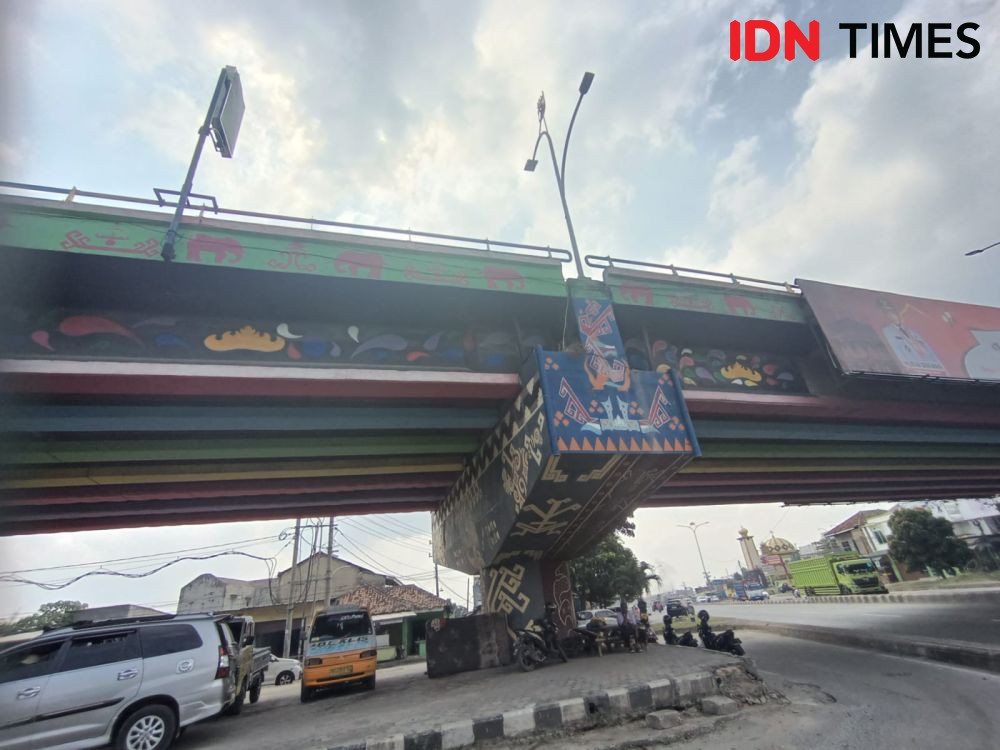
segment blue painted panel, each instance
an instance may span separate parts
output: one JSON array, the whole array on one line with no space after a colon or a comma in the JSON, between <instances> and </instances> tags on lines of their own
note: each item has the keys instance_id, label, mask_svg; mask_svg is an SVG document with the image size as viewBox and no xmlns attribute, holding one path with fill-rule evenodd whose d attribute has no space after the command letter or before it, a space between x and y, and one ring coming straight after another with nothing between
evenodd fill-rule
<instances>
[{"instance_id":1,"label":"blue painted panel","mask_svg":"<svg viewBox=\"0 0 1000 750\"><path fill-rule=\"evenodd\" d=\"M699 455L697 441L684 405L682 392L671 373L634 370L626 367L620 380L609 378L600 365L609 361L601 357L595 367L592 354L577 355L538 349L536 353L546 409L550 437L554 452L677 454Z\"/></svg>"}]
</instances>

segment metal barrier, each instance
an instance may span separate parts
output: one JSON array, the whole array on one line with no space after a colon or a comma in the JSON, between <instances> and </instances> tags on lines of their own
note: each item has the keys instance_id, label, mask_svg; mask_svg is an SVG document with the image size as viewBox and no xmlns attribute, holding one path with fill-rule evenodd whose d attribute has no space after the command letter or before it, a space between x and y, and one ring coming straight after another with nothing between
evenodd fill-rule
<instances>
[{"instance_id":1,"label":"metal barrier","mask_svg":"<svg viewBox=\"0 0 1000 750\"><path fill-rule=\"evenodd\" d=\"M316 227L333 227L360 232L380 233L407 237L411 241L415 238L431 239L474 246L489 251L500 248L505 252L536 254L565 263L574 260L570 250L536 245L413 230L270 213L219 207L214 196L204 195L192 195L211 202L211 205L196 206L188 204L192 210L227 216L240 217L307 225L312 229ZM64 195L66 202L73 202L79 197L114 203L137 204L159 208L177 208L178 202L166 200L164 195L174 192L162 189L154 189L156 199L80 190L74 187L70 189L8 181L0 181L0 188L9 190Z\"/></svg>"}]
</instances>

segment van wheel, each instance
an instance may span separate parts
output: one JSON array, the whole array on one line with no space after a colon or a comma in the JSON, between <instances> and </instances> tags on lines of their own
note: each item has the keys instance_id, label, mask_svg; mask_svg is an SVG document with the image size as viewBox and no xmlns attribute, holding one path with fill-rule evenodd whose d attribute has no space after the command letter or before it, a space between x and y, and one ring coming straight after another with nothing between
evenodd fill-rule
<instances>
[{"instance_id":1,"label":"van wheel","mask_svg":"<svg viewBox=\"0 0 1000 750\"><path fill-rule=\"evenodd\" d=\"M229 716L235 716L240 714L247 695L247 687L245 681L242 685L240 690L233 702L223 710L223 714Z\"/></svg>"},{"instance_id":2,"label":"van wheel","mask_svg":"<svg viewBox=\"0 0 1000 750\"><path fill-rule=\"evenodd\" d=\"M362 683L364 690L374 690L376 686L376 677L377 676L373 675L365 679Z\"/></svg>"},{"instance_id":3,"label":"van wheel","mask_svg":"<svg viewBox=\"0 0 1000 750\"><path fill-rule=\"evenodd\" d=\"M249 690L249 699L251 704L257 703L260 697L263 683L263 677L256 680Z\"/></svg>"},{"instance_id":4,"label":"van wheel","mask_svg":"<svg viewBox=\"0 0 1000 750\"><path fill-rule=\"evenodd\" d=\"M845 585L840 583L839 588L841 596L842 595L850 595L851 593L850 589Z\"/></svg>"},{"instance_id":5,"label":"van wheel","mask_svg":"<svg viewBox=\"0 0 1000 750\"><path fill-rule=\"evenodd\" d=\"M172 744L176 731L176 719L173 713L168 707L161 704L143 706L127 717L119 729L115 741L116 750L165 750Z\"/></svg>"},{"instance_id":6,"label":"van wheel","mask_svg":"<svg viewBox=\"0 0 1000 750\"><path fill-rule=\"evenodd\" d=\"M300 701L303 703L307 703L312 699L314 691L313 688L308 687L302 683L300 691Z\"/></svg>"}]
</instances>

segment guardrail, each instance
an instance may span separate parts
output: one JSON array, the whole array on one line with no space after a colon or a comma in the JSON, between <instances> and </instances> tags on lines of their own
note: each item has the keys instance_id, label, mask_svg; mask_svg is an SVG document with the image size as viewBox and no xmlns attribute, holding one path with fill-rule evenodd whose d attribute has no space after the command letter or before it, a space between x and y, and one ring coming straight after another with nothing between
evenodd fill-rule
<instances>
[{"instance_id":1,"label":"guardrail","mask_svg":"<svg viewBox=\"0 0 1000 750\"><path fill-rule=\"evenodd\" d=\"M672 264L662 264L649 261L642 261L606 256L586 255L583 260L589 267L601 270L623 266L625 271L632 267L637 267L641 269L651 269L657 271L666 271L676 276L688 275L692 277L709 277L703 280L723 280L735 285L770 287L775 287L791 294L801 294L801 290L796 285L789 282L778 282L731 274L677 266Z\"/></svg>"},{"instance_id":2,"label":"guardrail","mask_svg":"<svg viewBox=\"0 0 1000 750\"><path fill-rule=\"evenodd\" d=\"M320 227L330 227L374 234L386 234L405 237L412 242L414 238L429 239L455 243L455 248L472 246L489 251L499 248L504 252L513 252L517 254L539 255L565 263L574 260L570 250L537 245L424 231L295 216L220 207L214 196L197 194L191 196L209 201L210 205L191 205L189 200L186 207L201 213L209 212L219 215L280 222L308 226L311 230ZM64 195L66 202L72 202L81 197L109 203L135 204L157 208L175 208L179 205L177 201L167 200L164 196L176 192L158 188L154 189L155 199L82 190L75 188L64 188L9 181L0 181L0 188L13 191Z\"/></svg>"}]
</instances>

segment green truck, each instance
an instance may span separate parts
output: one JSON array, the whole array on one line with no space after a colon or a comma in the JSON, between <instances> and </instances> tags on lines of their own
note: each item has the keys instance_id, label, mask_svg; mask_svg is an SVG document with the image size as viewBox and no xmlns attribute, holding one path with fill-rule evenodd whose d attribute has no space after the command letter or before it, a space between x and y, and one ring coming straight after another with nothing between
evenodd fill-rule
<instances>
[{"instance_id":1,"label":"green truck","mask_svg":"<svg viewBox=\"0 0 1000 750\"><path fill-rule=\"evenodd\" d=\"M875 567L870 560L848 555L828 555L789 562L787 566L794 586L802 591L808 596L887 593L887 589L882 585Z\"/></svg>"}]
</instances>

